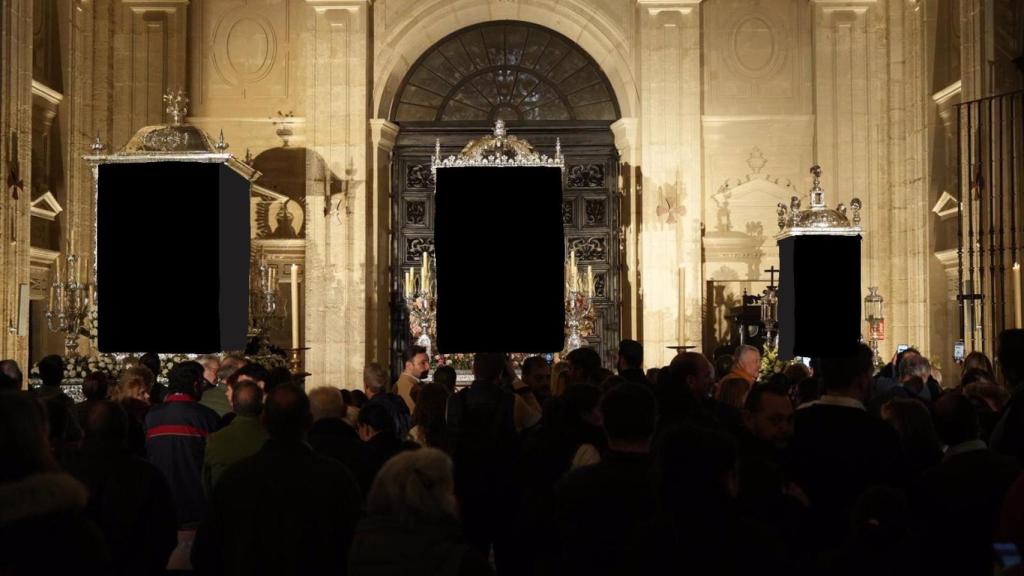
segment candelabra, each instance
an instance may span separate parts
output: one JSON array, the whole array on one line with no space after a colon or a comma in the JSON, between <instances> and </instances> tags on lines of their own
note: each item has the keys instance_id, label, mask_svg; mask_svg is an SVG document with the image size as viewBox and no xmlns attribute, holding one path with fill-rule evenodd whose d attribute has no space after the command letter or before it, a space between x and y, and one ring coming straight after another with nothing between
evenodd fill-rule
<instances>
[{"instance_id":1,"label":"candelabra","mask_svg":"<svg viewBox=\"0 0 1024 576\"><path fill-rule=\"evenodd\" d=\"M885 340L884 307L884 300L882 296L878 294L878 287L868 287L869 293L864 300L864 314L868 323L869 337L869 344L873 354L873 362L876 367L882 366L883 362L878 350L878 342Z\"/></svg>"},{"instance_id":2,"label":"candelabra","mask_svg":"<svg viewBox=\"0 0 1024 576\"><path fill-rule=\"evenodd\" d=\"M86 265L86 282L82 284L82 260L72 252L70 243L63 267L59 258L55 278L50 288L48 306L45 316L49 330L53 332L61 332L65 334L65 355L70 358L78 357L78 337L90 307L95 301L95 292L94 285L88 281L88 266Z\"/></svg>"},{"instance_id":3,"label":"candelabra","mask_svg":"<svg viewBox=\"0 0 1024 576\"><path fill-rule=\"evenodd\" d=\"M418 277L415 270L411 269L406 272L404 280L403 293L409 313L410 331L414 336L418 329L419 335L414 344L426 348L428 358L432 356L432 340L431 335L436 329L436 298L434 294L428 252L424 251L422 255L422 264Z\"/></svg>"},{"instance_id":4,"label":"candelabra","mask_svg":"<svg viewBox=\"0 0 1024 576\"><path fill-rule=\"evenodd\" d=\"M251 284L250 313L252 320L250 335L258 340L259 344L260 354L269 354L269 332L271 325L282 318L278 308L278 266L273 264L267 264L262 255L257 260L256 266L258 273Z\"/></svg>"},{"instance_id":5,"label":"candelabra","mask_svg":"<svg viewBox=\"0 0 1024 576\"><path fill-rule=\"evenodd\" d=\"M582 279L576 261L574 250L567 265L565 276L566 282L565 288L566 310L565 322L567 334L566 351L570 352L579 348L583 345L584 338L591 335L593 330L594 313L592 303L594 292L594 280L592 268L588 265L586 277Z\"/></svg>"}]
</instances>

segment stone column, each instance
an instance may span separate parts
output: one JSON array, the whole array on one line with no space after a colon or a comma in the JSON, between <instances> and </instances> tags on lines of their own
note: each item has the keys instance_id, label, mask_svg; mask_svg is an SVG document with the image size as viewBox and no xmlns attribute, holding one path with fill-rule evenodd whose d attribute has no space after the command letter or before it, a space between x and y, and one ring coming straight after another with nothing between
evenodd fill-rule
<instances>
[{"instance_id":1,"label":"stone column","mask_svg":"<svg viewBox=\"0 0 1024 576\"><path fill-rule=\"evenodd\" d=\"M702 295L701 236L702 202L701 107L700 0L637 0L639 10L640 44L639 58L641 103L640 144L643 170L640 223L642 241L639 249L643 339L651 366L665 365L675 354L665 347L680 344L700 346L702 339Z\"/></svg>"},{"instance_id":2,"label":"stone column","mask_svg":"<svg viewBox=\"0 0 1024 576\"><path fill-rule=\"evenodd\" d=\"M816 160L824 169L823 183L830 206L857 196L863 201L862 295L868 286L877 286L887 303L887 339L883 346L883 357L900 342L916 345L928 354L928 275L929 263L928 192L925 167L928 153L925 147L923 18L916 4L900 2L813 0L816 128Z\"/></svg>"},{"instance_id":3,"label":"stone column","mask_svg":"<svg viewBox=\"0 0 1024 576\"><path fill-rule=\"evenodd\" d=\"M0 202L0 303L0 357L16 359L27 374L28 349L27 326L20 332L11 329L17 324L19 308L19 286L30 282L30 240L31 162L32 139L31 126L32 98L32 0L8 0L0 4L0 92L3 96L0 100L0 172L3 184Z\"/></svg>"},{"instance_id":4,"label":"stone column","mask_svg":"<svg viewBox=\"0 0 1024 576\"><path fill-rule=\"evenodd\" d=\"M621 338L642 339L642 315L643 307L640 300L639 271L640 256L639 251L640 243L642 176L640 169L639 122L637 118L621 118L610 126L619 155L619 168L621 203L620 224L620 240L625 246L625 260L622 264L621 319Z\"/></svg>"},{"instance_id":5,"label":"stone column","mask_svg":"<svg viewBox=\"0 0 1024 576\"><path fill-rule=\"evenodd\" d=\"M188 0L120 0L114 16L113 98L113 141L107 144L114 150L119 149L140 127L163 123L165 105L161 97L169 90L186 89L187 35L187 16Z\"/></svg>"},{"instance_id":6,"label":"stone column","mask_svg":"<svg viewBox=\"0 0 1024 576\"><path fill-rule=\"evenodd\" d=\"M307 0L308 10L307 132L311 161L317 155L326 165L331 183L330 196L326 198L323 181L315 182L312 172L307 187L305 321L306 370L312 373L307 386L331 385L348 388L362 387L361 377L370 344L367 335L373 327L368 316L368 289L373 279L367 256L375 237L369 230L372 225L371 199L367 195L368 174L372 168L369 156L368 93L370 2L366 0Z\"/></svg>"},{"instance_id":7,"label":"stone column","mask_svg":"<svg viewBox=\"0 0 1024 576\"><path fill-rule=\"evenodd\" d=\"M387 369L390 359L390 303L393 285L393 275L390 269L391 203L391 156L400 126L383 119L375 118L369 121L371 140L373 190L369 196L368 211L371 219L366 232L371 236L368 245L368 277L372 279L372 284L367 291L368 327L367 357L382 364Z\"/></svg>"}]
</instances>

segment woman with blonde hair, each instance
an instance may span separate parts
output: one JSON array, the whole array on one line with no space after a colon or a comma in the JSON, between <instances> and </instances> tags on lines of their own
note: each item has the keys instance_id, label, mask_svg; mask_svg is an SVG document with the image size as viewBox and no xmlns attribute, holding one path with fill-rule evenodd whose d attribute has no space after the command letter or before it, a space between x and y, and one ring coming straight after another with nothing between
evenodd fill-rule
<instances>
[{"instance_id":1,"label":"woman with blonde hair","mask_svg":"<svg viewBox=\"0 0 1024 576\"><path fill-rule=\"evenodd\" d=\"M441 451L431 447L398 453L380 469L369 493L367 503L367 517L360 521L349 554L349 574L353 576L389 574L459 574L464 576L493 574L486 560L466 544L462 537L455 499L451 460Z\"/></svg>"},{"instance_id":2,"label":"woman with blonde hair","mask_svg":"<svg viewBox=\"0 0 1024 576\"><path fill-rule=\"evenodd\" d=\"M568 385L570 365L567 361L560 361L551 366L551 396L556 397L561 396L565 391Z\"/></svg>"},{"instance_id":3,"label":"woman with blonde hair","mask_svg":"<svg viewBox=\"0 0 1024 576\"><path fill-rule=\"evenodd\" d=\"M145 366L139 365L128 367L122 371L116 384L110 394L110 400L119 403L129 416L129 429L127 438L128 450L132 453L141 456L145 456L145 429L144 422L146 414L151 406L150 395L155 379L153 372Z\"/></svg>"}]
</instances>

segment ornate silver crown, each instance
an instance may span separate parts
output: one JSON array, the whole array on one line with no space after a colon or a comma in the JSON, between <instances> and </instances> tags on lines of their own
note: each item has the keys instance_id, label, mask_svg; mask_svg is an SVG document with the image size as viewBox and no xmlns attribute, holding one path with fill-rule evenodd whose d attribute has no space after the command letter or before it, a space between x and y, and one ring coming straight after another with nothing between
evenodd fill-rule
<instances>
[{"instance_id":1,"label":"ornate silver crown","mask_svg":"<svg viewBox=\"0 0 1024 576\"><path fill-rule=\"evenodd\" d=\"M794 195L788 208L782 202L777 205L778 224L780 232L779 237L803 235L859 235L862 231L860 224L860 211L863 205L857 197L850 200L849 209L842 202L834 209L828 208L825 202L823 190L820 185L821 167L815 164L810 171L814 176L813 186L810 192L811 207L802 211L799 198Z\"/></svg>"},{"instance_id":2,"label":"ornate silver crown","mask_svg":"<svg viewBox=\"0 0 1024 576\"><path fill-rule=\"evenodd\" d=\"M556 140L555 155L551 157L537 152L529 142L508 134L503 120L499 119L495 124L493 134L469 141L459 154L442 159L439 138L435 143L435 151L431 163L432 172L439 168L462 167L518 167L541 166L557 167L564 170L564 161L560 146L560 140Z\"/></svg>"}]
</instances>

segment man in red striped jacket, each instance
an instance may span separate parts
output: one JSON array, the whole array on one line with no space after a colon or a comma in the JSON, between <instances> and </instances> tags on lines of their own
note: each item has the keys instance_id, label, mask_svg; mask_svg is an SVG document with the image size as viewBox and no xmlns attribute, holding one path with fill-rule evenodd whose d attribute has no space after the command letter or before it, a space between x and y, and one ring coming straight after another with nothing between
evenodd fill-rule
<instances>
[{"instance_id":1,"label":"man in red striped jacket","mask_svg":"<svg viewBox=\"0 0 1024 576\"><path fill-rule=\"evenodd\" d=\"M202 468L207 435L216 431L219 419L215 411L198 403L200 386L203 382L203 367L195 362L183 362L173 367L169 374L168 393L162 404L155 405L146 416L146 449L149 460L164 473L169 483L176 504L178 525L183 526L198 523L203 517L206 501L202 484Z\"/></svg>"}]
</instances>

